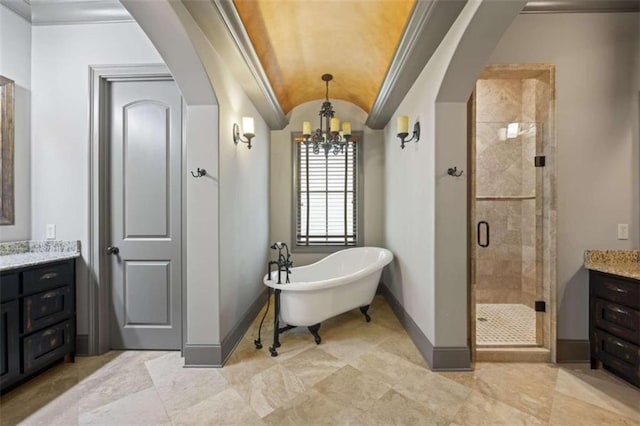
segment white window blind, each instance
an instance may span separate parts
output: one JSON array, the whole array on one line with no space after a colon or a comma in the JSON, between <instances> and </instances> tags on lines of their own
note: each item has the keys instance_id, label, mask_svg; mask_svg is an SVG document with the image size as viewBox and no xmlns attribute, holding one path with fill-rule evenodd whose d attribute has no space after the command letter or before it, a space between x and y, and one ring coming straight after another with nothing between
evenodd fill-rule
<instances>
[{"instance_id":1,"label":"white window blind","mask_svg":"<svg viewBox=\"0 0 640 426\"><path fill-rule=\"evenodd\" d=\"M297 142L295 150L297 164L296 189L297 205L296 224L296 246L356 246L358 242L358 143L351 143L345 146L344 152L334 155L331 150L327 157L322 149L314 155L312 146Z\"/></svg>"}]
</instances>

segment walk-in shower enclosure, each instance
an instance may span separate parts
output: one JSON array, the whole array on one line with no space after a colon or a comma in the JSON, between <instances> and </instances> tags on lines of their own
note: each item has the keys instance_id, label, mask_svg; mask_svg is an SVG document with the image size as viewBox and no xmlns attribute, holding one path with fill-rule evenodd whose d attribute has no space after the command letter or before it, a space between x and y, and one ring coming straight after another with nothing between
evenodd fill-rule
<instances>
[{"instance_id":1,"label":"walk-in shower enclosure","mask_svg":"<svg viewBox=\"0 0 640 426\"><path fill-rule=\"evenodd\" d=\"M491 67L485 70L478 81L472 98L473 122L470 143L471 196L470 211L472 303L475 309L475 343L477 348L549 348L550 325L547 317L549 308L549 280L543 275L550 272L545 266L545 223L545 215L551 194L544 194L549 187L545 171L548 155L552 89L549 69L524 69L515 67ZM535 312L536 300L540 309L543 301L547 312Z\"/></svg>"}]
</instances>

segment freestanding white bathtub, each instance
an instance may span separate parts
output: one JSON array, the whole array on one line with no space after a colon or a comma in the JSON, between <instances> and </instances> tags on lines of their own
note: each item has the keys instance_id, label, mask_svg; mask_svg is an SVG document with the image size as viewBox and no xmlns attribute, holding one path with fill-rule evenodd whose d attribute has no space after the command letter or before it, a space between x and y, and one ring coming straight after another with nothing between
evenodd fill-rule
<instances>
[{"instance_id":1,"label":"freestanding white bathtub","mask_svg":"<svg viewBox=\"0 0 640 426\"><path fill-rule=\"evenodd\" d=\"M282 323L293 326L314 326L329 318L359 307L368 307L373 300L383 268L392 261L393 255L388 249L373 247L361 247L338 251L311 265L291 268L290 283L277 284L278 271L272 271L270 281L268 273L264 278L264 284L276 290L280 290L280 313L279 318ZM361 311L369 321L366 308ZM286 280L283 272L282 281ZM319 336L315 341L319 344Z\"/></svg>"}]
</instances>

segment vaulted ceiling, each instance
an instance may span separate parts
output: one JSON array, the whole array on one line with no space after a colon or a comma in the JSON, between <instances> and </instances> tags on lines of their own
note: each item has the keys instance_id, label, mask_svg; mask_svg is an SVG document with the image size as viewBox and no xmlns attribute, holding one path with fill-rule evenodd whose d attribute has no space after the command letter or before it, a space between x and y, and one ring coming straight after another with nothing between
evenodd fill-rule
<instances>
[{"instance_id":1,"label":"vaulted ceiling","mask_svg":"<svg viewBox=\"0 0 640 426\"><path fill-rule=\"evenodd\" d=\"M229 69L271 129L282 129L289 123L285 114L300 103L325 98L325 87L320 78L323 73L334 74L328 97L352 102L368 113L366 126L376 129L384 128L468 0L168 0L175 9L187 11L213 47L224 59ZM134 20L119 0L0 0L0 2L35 25L48 25L95 22L125 22ZM619 12L640 12L639 0L529 0L522 13Z\"/></svg>"},{"instance_id":2,"label":"vaulted ceiling","mask_svg":"<svg viewBox=\"0 0 640 426\"><path fill-rule=\"evenodd\" d=\"M329 88L330 98L349 101L369 113L388 69L416 0L317 1L234 0L234 3L282 109L286 113L299 104L325 97L325 85L321 78L323 73L331 73L335 77Z\"/></svg>"}]
</instances>

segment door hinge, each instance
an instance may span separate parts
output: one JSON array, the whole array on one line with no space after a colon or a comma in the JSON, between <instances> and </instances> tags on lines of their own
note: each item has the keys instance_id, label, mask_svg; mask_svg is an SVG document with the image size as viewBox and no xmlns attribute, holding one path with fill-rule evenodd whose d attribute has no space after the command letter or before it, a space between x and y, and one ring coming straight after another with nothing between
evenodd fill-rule
<instances>
[{"instance_id":1,"label":"door hinge","mask_svg":"<svg viewBox=\"0 0 640 426\"><path fill-rule=\"evenodd\" d=\"M535 311L538 312L546 312L546 302L544 301L535 301Z\"/></svg>"},{"instance_id":2,"label":"door hinge","mask_svg":"<svg viewBox=\"0 0 640 426\"><path fill-rule=\"evenodd\" d=\"M545 167L546 161L546 156L542 155L538 156L535 156L534 159L534 166L537 167Z\"/></svg>"}]
</instances>

